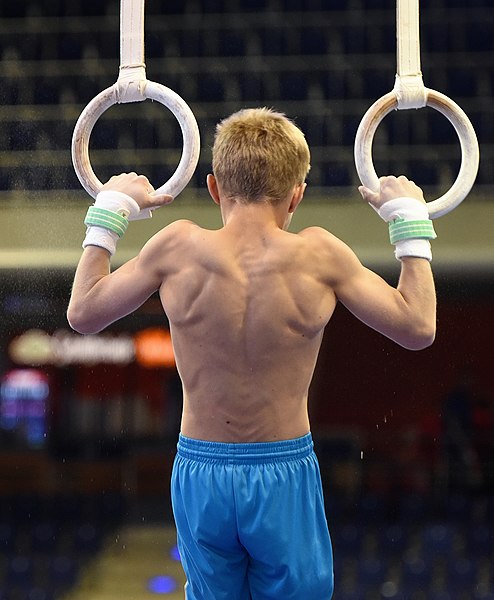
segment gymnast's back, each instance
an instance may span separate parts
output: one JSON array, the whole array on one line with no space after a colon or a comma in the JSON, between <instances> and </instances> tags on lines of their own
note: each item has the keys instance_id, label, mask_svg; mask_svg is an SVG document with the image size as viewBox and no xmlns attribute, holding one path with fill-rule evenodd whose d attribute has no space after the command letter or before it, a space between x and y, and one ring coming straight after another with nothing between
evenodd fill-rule
<instances>
[{"instance_id":1,"label":"gymnast's back","mask_svg":"<svg viewBox=\"0 0 494 600\"><path fill-rule=\"evenodd\" d=\"M336 302L335 296L320 273L317 237L319 232L308 230L297 235L284 231L266 216L270 209L241 206L230 214L224 227L216 231L205 230L188 221L176 222L157 235L153 244L159 249L164 275L159 294L170 325L178 369L183 383L184 399L182 434L192 438L226 442L260 442L299 437L308 433L307 395L325 327L333 312Z\"/></svg>"}]
</instances>

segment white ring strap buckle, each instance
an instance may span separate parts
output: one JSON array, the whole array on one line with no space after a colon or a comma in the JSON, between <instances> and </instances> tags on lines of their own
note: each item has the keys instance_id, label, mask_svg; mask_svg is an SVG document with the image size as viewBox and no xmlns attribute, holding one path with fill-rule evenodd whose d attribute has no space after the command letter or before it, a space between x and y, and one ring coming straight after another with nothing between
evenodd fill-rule
<instances>
[{"instance_id":1,"label":"white ring strap buckle","mask_svg":"<svg viewBox=\"0 0 494 600\"><path fill-rule=\"evenodd\" d=\"M461 163L458 175L450 190L439 198L427 203L430 218L437 218L449 212L461 203L471 190L476 178L479 162L479 150L477 138L473 126L464 111L452 100L439 92L426 88L423 83L420 68L419 22L419 0L397 0L397 73L394 89L375 102L364 115L357 130L354 148L355 163L358 175L363 185L375 191L379 191L379 179L374 168L372 157L372 146L374 135L379 124L388 113L395 109L402 110L429 106L440 112L451 122L459 138L461 150Z\"/></svg>"},{"instance_id":2,"label":"white ring strap buckle","mask_svg":"<svg viewBox=\"0 0 494 600\"><path fill-rule=\"evenodd\" d=\"M121 0L120 17L120 67L119 76L115 84L99 93L83 110L76 124L72 139L72 159L75 171L81 184L94 199L103 185L93 171L89 157L89 141L92 130L99 117L111 106L118 103L140 102L146 99L156 100L165 106L174 114L181 128L183 139L183 149L180 161L175 172L168 181L156 189L156 194L168 194L175 197L186 187L194 172L199 158L200 146L200 138L197 122L190 108L178 94L163 85L147 80L144 59L144 0Z\"/></svg>"}]
</instances>

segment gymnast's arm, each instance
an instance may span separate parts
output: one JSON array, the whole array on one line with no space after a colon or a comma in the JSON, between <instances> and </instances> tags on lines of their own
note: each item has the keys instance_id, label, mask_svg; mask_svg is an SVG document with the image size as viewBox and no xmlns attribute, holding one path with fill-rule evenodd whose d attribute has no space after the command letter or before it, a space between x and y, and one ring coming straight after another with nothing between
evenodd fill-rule
<instances>
[{"instance_id":1,"label":"gymnast's arm","mask_svg":"<svg viewBox=\"0 0 494 600\"><path fill-rule=\"evenodd\" d=\"M337 255L338 267L333 273L331 285L338 299L360 320L405 348L412 350L419 350L431 345L435 338L436 324L436 303L435 288L430 263L423 258L404 257L401 262L401 274L396 288L390 285L377 274L363 266L350 248L343 244L338 246Z\"/></svg>"},{"instance_id":2,"label":"gymnast's arm","mask_svg":"<svg viewBox=\"0 0 494 600\"><path fill-rule=\"evenodd\" d=\"M84 249L76 271L70 300L67 312L67 318L70 325L75 331L84 334L97 333L113 322L131 313L144 303L160 286L163 280L163 275L154 263L153 248L156 244L151 240L138 255L114 271L110 273L110 255L107 250L94 246L89 246Z\"/></svg>"},{"instance_id":3,"label":"gymnast's arm","mask_svg":"<svg viewBox=\"0 0 494 600\"><path fill-rule=\"evenodd\" d=\"M435 338L436 324L436 299L434 282L429 260L423 257L401 256L401 274L396 288L391 286L375 273L363 266L353 252L344 244L334 238L331 244L333 262L330 284L339 300L360 320L404 347L413 350L421 349L431 345ZM387 202L405 197L411 199L412 206L418 200L418 206L425 203L421 189L412 182L403 177L383 177L380 181L380 191L376 193L364 187L359 188L363 198L377 210L382 209Z\"/></svg>"},{"instance_id":4,"label":"gymnast's arm","mask_svg":"<svg viewBox=\"0 0 494 600\"><path fill-rule=\"evenodd\" d=\"M167 244L173 237L173 227L169 226L154 236L145 245L137 257L129 261L113 272L109 272L111 254L109 250L99 246L97 241L86 246L77 267L67 314L67 318L72 328L81 333L88 334L100 331L113 322L132 312L146 301L161 285L165 276L162 256L166 253ZM173 199L169 196L160 196L152 195L152 187L146 178L130 173L114 177L102 188L103 191L122 192L132 197L141 209L167 204Z\"/></svg>"}]
</instances>

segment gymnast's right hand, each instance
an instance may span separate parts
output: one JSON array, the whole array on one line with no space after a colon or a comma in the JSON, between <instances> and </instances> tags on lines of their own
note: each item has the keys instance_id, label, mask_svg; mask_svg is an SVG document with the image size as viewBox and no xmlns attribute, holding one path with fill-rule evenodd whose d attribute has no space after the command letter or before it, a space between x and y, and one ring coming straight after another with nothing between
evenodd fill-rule
<instances>
[{"instance_id":1,"label":"gymnast's right hand","mask_svg":"<svg viewBox=\"0 0 494 600\"><path fill-rule=\"evenodd\" d=\"M111 177L108 182L102 186L101 191L112 191L124 193L133 198L138 205L141 211L158 207L169 204L173 201L173 197L166 194L156 194L152 185L145 176L136 174L134 171L129 173L125 173Z\"/></svg>"},{"instance_id":2,"label":"gymnast's right hand","mask_svg":"<svg viewBox=\"0 0 494 600\"><path fill-rule=\"evenodd\" d=\"M374 208L378 210L387 202L399 198L413 198L425 204L425 201L422 190L414 182L409 180L404 176L395 177L393 176L386 176L379 179L380 185L379 191L375 192L364 186L358 188L364 200L370 204Z\"/></svg>"},{"instance_id":3,"label":"gymnast's right hand","mask_svg":"<svg viewBox=\"0 0 494 600\"><path fill-rule=\"evenodd\" d=\"M358 187L361 195L378 213L381 218L389 224L390 241L395 247L395 257L400 260L404 257L424 258L431 262L432 258L431 248L429 240L434 239L436 235L421 188L403 176L398 177L389 176L380 178L380 187L377 193L363 186Z\"/></svg>"}]
</instances>

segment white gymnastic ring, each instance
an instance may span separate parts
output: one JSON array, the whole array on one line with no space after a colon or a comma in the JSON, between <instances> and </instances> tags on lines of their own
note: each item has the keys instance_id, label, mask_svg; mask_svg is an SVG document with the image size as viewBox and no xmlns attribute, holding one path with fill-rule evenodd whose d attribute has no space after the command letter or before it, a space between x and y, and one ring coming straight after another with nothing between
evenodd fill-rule
<instances>
[{"instance_id":1,"label":"white gymnastic ring","mask_svg":"<svg viewBox=\"0 0 494 600\"><path fill-rule=\"evenodd\" d=\"M461 203L470 191L475 181L479 164L479 147L474 128L464 111L452 100L440 92L426 88L427 96L427 105L442 113L452 124L458 136L461 149L461 165L456 179L449 191L437 199L427 203L427 207L431 218L436 218L444 215L452 210ZM385 116L397 107L397 96L393 90L375 102L367 111L363 117L358 128L355 140L354 153L355 163L358 175L363 185L375 191L379 190L379 180L374 167L372 157L372 146L374 135L378 126Z\"/></svg>"},{"instance_id":2,"label":"white gymnastic ring","mask_svg":"<svg viewBox=\"0 0 494 600\"><path fill-rule=\"evenodd\" d=\"M200 150L200 137L197 122L190 108L180 96L170 89L156 82L146 81L144 97L157 101L164 105L173 113L180 125L183 138L183 149L180 161L175 172L168 181L156 189L155 193L171 194L174 198L184 189L193 175L198 162ZM96 176L90 163L89 154L89 141L92 130L99 117L110 107L117 103L116 83L101 92L91 100L82 112L75 126L72 139L72 159L75 171L81 184L90 195L95 199L103 184Z\"/></svg>"}]
</instances>

